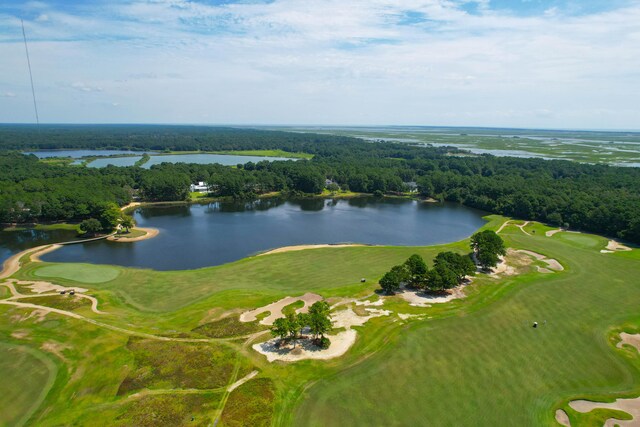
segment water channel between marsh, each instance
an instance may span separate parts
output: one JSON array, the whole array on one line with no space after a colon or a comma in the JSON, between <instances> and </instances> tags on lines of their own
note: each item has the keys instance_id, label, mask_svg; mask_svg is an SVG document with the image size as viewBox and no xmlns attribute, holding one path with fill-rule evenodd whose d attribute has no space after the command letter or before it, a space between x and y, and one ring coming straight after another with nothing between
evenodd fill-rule
<instances>
[{"instance_id":1,"label":"water channel between marsh","mask_svg":"<svg viewBox=\"0 0 640 427\"><path fill-rule=\"evenodd\" d=\"M453 204L427 203L403 199L358 198L346 200L319 199L289 200L274 198L249 202L140 207L134 212L138 226L158 228L161 234L152 239L129 244L119 242L99 241L76 245L66 246L43 257L43 261L60 262L83 262L149 268L157 270L182 270L218 265L238 260L261 251L285 246L307 244L359 243L365 244L417 246L443 243L460 240L470 235L484 223L483 212Z\"/></svg>"}]
</instances>

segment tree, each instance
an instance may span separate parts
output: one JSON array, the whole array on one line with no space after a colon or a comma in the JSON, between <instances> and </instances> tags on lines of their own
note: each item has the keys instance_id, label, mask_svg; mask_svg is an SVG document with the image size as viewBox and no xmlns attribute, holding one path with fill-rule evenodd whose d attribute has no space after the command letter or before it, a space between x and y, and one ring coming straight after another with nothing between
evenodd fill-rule
<instances>
[{"instance_id":1,"label":"tree","mask_svg":"<svg viewBox=\"0 0 640 427\"><path fill-rule=\"evenodd\" d=\"M120 209L117 205L113 204L109 204L103 208L99 219L101 224L104 231L111 231L115 229L118 225L122 217L122 213Z\"/></svg>"},{"instance_id":2,"label":"tree","mask_svg":"<svg viewBox=\"0 0 640 427\"><path fill-rule=\"evenodd\" d=\"M288 320L285 316L285 318L280 318L275 320L271 328L271 334L275 337L279 337L283 342L288 337L290 328Z\"/></svg>"},{"instance_id":3,"label":"tree","mask_svg":"<svg viewBox=\"0 0 640 427\"><path fill-rule=\"evenodd\" d=\"M499 261L499 255L506 255L506 250L503 239L498 234L491 230L486 230L475 234L471 238L471 247L474 251L477 260L481 267L486 270L496 266Z\"/></svg>"},{"instance_id":4,"label":"tree","mask_svg":"<svg viewBox=\"0 0 640 427\"><path fill-rule=\"evenodd\" d=\"M432 291L440 291L453 288L458 284L457 275L445 264L441 263L427 273L426 288Z\"/></svg>"},{"instance_id":5,"label":"tree","mask_svg":"<svg viewBox=\"0 0 640 427\"><path fill-rule=\"evenodd\" d=\"M416 288L420 288L424 283L425 276L428 270L427 266L422 257L417 254L413 254L415 255L410 256L404 264L410 276L408 281L410 286Z\"/></svg>"},{"instance_id":6,"label":"tree","mask_svg":"<svg viewBox=\"0 0 640 427\"><path fill-rule=\"evenodd\" d=\"M458 283L462 282L466 276L475 275L476 267L471 258L467 255L458 254L448 251L439 253L434 260L434 266L445 265L456 274Z\"/></svg>"},{"instance_id":7,"label":"tree","mask_svg":"<svg viewBox=\"0 0 640 427\"><path fill-rule=\"evenodd\" d=\"M129 232L130 228L134 228L135 224L134 218L128 215L124 215L120 223L127 233Z\"/></svg>"},{"instance_id":8,"label":"tree","mask_svg":"<svg viewBox=\"0 0 640 427\"><path fill-rule=\"evenodd\" d=\"M317 342L318 336L324 339L324 334L330 331L332 327L331 319L329 314L330 308L327 302L323 301L318 301L311 306L308 313L306 325L309 327Z\"/></svg>"},{"instance_id":9,"label":"tree","mask_svg":"<svg viewBox=\"0 0 640 427\"><path fill-rule=\"evenodd\" d=\"M80 223L80 229L86 234L95 236L99 232L102 230L101 222L94 218L90 218L85 220Z\"/></svg>"},{"instance_id":10,"label":"tree","mask_svg":"<svg viewBox=\"0 0 640 427\"><path fill-rule=\"evenodd\" d=\"M288 326L289 337L293 342L295 348L296 340L303 326L299 320L297 315L294 313L289 313L286 317L287 322Z\"/></svg>"},{"instance_id":11,"label":"tree","mask_svg":"<svg viewBox=\"0 0 640 427\"><path fill-rule=\"evenodd\" d=\"M391 295L395 293L400 287L400 280L397 274L393 271L389 271L380 279L379 283L381 287L385 293Z\"/></svg>"}]
</instances>

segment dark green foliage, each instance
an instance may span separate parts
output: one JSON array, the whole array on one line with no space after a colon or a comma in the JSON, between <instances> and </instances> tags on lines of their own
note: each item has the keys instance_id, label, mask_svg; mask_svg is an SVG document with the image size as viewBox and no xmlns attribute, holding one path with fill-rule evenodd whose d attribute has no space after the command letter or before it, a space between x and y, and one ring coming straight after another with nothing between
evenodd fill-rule
<instances>
[{"instance_id":1,"label":"dark green foliage","mask_svg":"<svg viewBox=\"0 0 640 427\"><path fill-rule=\"evenodd\" d=\"M415 288L419 288L423 287L426 275L428 269L426 264L421 256L417 254L413 254L405 263L405 266L407 270L409 275L408 282L409 286Z\"/></svg>"},{"instance_id":2,"label":"dark green foliage","mask_svg":"<svg viewBox=\"0 0 640 427\"><path fill-rule=\"evenodd\" d=\"M107 204L103 209L100 215L100 219L99 220L103 230L109 232L113 230L117 227L120 222L122 217L122 213L118 206L114 204Z\"/></svg>"},{"instance_id":3,"label":"dark green foliage","mask_svg":"<svg viewBox=\"0 0 640 427\"><path fill-rule=\"evenodd\" d=\"M437 268L440 265L446 265L456 276L459 283L467 276L475 275L476 267L470 256L467 255L463 255L448 251L439 253L434 260L434 264Z\"/></svg>"},{"instance_id":4,"label":"dark green foliage","mask_svg":"<svg viewBox=\"0 0 640 427\"><path fill-rule=\"evenodd\" d=\"M316 340L316 344L319 348L323 349L327 349L330 347L331 343L329 338L323 336Z\"/></svg>"},{"instance_id":5,"label":"dark green foliage","mask_svg":"<svg viewBox=\"0 0 640 427\"><path fill-rule=\"evenodd\" d=\"M411 279L411 275L406 265L396 265L380 279L379 283L380 283L382 289L388 294L392 294L400 288L401 283L407 282ZM425 272L426 270L426 264L425 266Z\"/></svg>"},{"instance_id":6,"label":"dark green foliage","mask_svg":"<svg viewBox=\"0 0 640 427\"><path fill-rule=\"evenodd\" d=\"M328 303L324 301L318 301L311 306L307 315L302 318L301 322L304 326L308 326L311 332L316 338L319 336L324 339L324 334L330 331L332 327L330 316L330 307Z\"/></svg>"},{"instance_id":7,"label":"dark green foliage","mask_svg":"<svg viewBox=\"0 0 640 427\"><path fill-rule=\"evenodd\" d=\"M90 148L95 149L117 148L144 151L237 150L279 149L291 152L305 152L315 155L311 161L258 162L239 169L215 165L163 164L147 169L109 167L100 169L46 165L35 158L11 154L0 154L0 222L24 222L38 220L79 220L93 216L106 203L126 204L135 192L149 200L183 200L188 196L188 184L201 180L210 184L214 194L242 199L273 191L295 193L319 193L324 186L324 178L329 177L343 189L377 194L403 192L405 182L416 181L420 194L440 200L452 201L491 212L604 234L640 243L640 168L624 168L537 159L502 158L490 156L449 156L461 151L450 147L431 148L381 142L367 142L349 137L242 129L172 126L42 126L38 128L14 125L0 126L0 149Z\"/></svg>"},{"instance_id":8,"label":"dark green foliage","mask_svg":"<svg viewBox=\"0 0 640 427\"><path fill-rule=\"evenodd\" d=\"M458 285L459 281L455 272L451 270L447 264L442 263L437 265L426 274L426 288L431 291L441 291L452 288Z\"/></svg>"},{"instance_id":9,"label":"dark green foliage","mask_svg":"<svg viewBox=\"0 0 640 427\"><path fill-rule=\"evenodd\" d=\"M84 220L80 223L79 227L81 231L90 236L96 235L98 233L103 229L102 224L97 219L93 218L88 219Z\"/></svg>"},{"instance_id":10,"label":"dark green foliage","mask_svg":"<svg viewBox=\"0 0 640 427\"><path fill-rule=\"evenodd\" d=\"M499 255L506 255L506 249L504 245L504 242L498 234L491 230L487 230L474 234L471 238L471 248L473 249L478 262L483 269L488 269L496 266L499 260Z\"/></svg>"},{"instance_id":11,"label":"dark green foliage","mask_svg":"<svg viewBox=\"0 0 640 427\"><path fill-rule=\"evenodd\" d=\"M127 233L135 226L135 223L134 218L128 215L123 215L122 218L121 222L121 226L124 228Z\"/></svg>"},{"instance_id":12,"label":"dark green foliage","mask_svg":"<svg viewBox=\"0 0 640 427\"><path fill-rule=\"evenodd\" d=\"M271 328L271 334L275 337L279 337L281 340L285 340L289 336L290 332L290 326L287 318L280 318L275 320Z\"/></svg>"}]
</instances>

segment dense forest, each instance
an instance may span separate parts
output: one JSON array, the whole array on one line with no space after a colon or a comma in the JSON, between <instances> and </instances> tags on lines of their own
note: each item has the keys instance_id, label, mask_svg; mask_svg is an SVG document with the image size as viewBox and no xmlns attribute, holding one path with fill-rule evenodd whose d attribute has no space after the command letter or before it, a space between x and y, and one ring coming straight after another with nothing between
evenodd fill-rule
<instances>
[{"instance_id":1,"label":"dense forest","mask_svg":"<svg viewBox=\"0 0 640 427\"><path fill-rule=\"evenodd\" d=\"M327 178L342 189L379 195L406 191L410 182L416 182L421 196L459 203L491 212L609 235L640 243L640 169L579 164L573 162L470 155L453 148L430 148L383 142L367 142L353 138L322 135L242 129L172 126L54 126L37 128L25 126L0 126L0 208L0 222L18 222L52 220L79 220L93 216L110 203L125 204L135 196L150 201L185 200L189 197L188 184L197 181L207 181L214 195L238 198L250 198L270 192L319 194L325 188ZM236 150L277 149L315 154L312 160L248 163L242 167L232 168L218 165L164 164L154 166L149 170L134 166L125 168L109 167L99 169L48 164L10 150L44 148L108 148L146 150Z\"/></svg>"}]
</instances>

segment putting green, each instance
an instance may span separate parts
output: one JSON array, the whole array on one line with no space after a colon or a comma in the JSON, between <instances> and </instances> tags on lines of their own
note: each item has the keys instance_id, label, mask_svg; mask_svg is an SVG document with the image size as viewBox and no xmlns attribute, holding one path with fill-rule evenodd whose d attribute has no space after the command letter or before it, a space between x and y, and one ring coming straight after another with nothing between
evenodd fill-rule
<instances>
[{"instance_id":1,"label":"putting green","mask_svg":"<svg viewBox=\"0 0 640 427\"><path fill-rule=\"evenodd\" d=\"M19 426L25 424L34 412L40 405L54 382L57 370L54 364L40 352L24 347L0 343L0 372L2 372L2 380L0 384L0 425L5 426Z\"/></svg>"},{"instance_id":2,"label":"putting green","mask_svg":"<svg viewBox=\"0 0 640 427\"><path fill-rule=\"evenodd\" d=\"M65 263L45 266L36 270L34 274L39 277L56 278L65 279L77 282L93 284L108 282L118 277L120 270L115 267L98 265Z\"/></svg>"}]
</instances>

